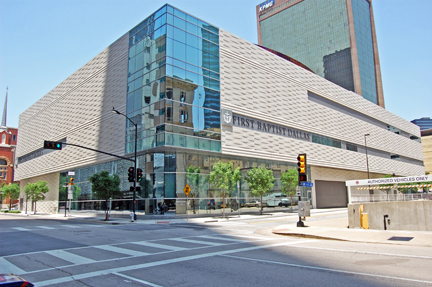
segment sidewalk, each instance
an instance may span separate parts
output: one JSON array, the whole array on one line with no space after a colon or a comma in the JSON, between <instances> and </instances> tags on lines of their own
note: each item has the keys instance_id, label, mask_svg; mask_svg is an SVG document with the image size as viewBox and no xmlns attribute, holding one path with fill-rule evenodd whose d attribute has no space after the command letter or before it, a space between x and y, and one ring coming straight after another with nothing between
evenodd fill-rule
<instances>
[{"instance_id":1,"label":"sidewalk","mask_svg":"<svg viewBox=\"0 0 432 287\"><path fill-rule=\"evenodd\" d=\"M336 219L329 219L317 221L305 221L305 227L298 227L294 224L286 225L281 225L273 229L272 232L276 234L288 236L296 236L310 238L318 238L323 239L347 241L368 243L391 244L428 247L432 247L432 232L428 231L413 231L391 230L351 229L348 228L348 218L338 218ZM318 214L311 214L312 217L321 216Z\"/></svg>"}]
</instances>

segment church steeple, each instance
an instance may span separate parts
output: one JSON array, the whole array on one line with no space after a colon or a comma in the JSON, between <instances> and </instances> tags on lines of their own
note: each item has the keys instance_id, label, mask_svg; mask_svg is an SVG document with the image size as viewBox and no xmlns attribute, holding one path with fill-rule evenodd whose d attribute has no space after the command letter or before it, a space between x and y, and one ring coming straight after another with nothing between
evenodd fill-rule
<instances>
[{"instance_id":1,"label":"church steeple","mask_svg":"<svg viewBox=\"0 0 432 287\"><path fill-rule=\"evenodd\" d=\"M3 113L1 125L2 126L6 127L7 110L7 106L8 90L8 86L7 89L5 100Z\"/></svg>"}]
</instances>

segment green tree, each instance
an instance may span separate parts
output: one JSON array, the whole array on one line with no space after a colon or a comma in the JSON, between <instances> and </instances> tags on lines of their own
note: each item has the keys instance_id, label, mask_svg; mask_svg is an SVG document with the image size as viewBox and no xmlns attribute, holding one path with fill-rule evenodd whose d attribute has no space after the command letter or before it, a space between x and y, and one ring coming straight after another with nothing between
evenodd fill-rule
<instances>
[{"instance_id":1,"label":"green tree","mask_svg":"<svg viewBox=\"0 0 432 287\"><path fill-rule=\"evenodd\" d=\"M260 196L261 204L260 214L262 215L263 209L263 204L262 200L264 194L268 193L274 185L275 178L274 178L272 169L260 168L254 168L247 172L247 176L245 179L249 186L251 193L256 196Z\"/></svg>"},{"instance_id":2,"label":"green tree","mask_svg":"<svg viewBox=\"0 0 432 287\"><path fill-rule=\"evenodd\" d=\"M1 199L0 206L0 211L2 207L3 198L5 197L4 194L3 189L6 185L6 182L1 182L0 185L0 189L1 197L0 195Z\"/></svg>"},{"instance_id":3,"label":"green tree","mask_svg":"<svg viewBox=\"0 0 432 287\"><path fill-rule=\"evenodd\" d=\"M118 197L121 195L120 188L120 180L119 176L115 174L111 176L108 171L101 171L93 175L88 179L92 184L92 192L94 192L98 198L105 200L106 204L106 212L105 221L109 220L108 219L108 199Z\"/></svg>"},{"instance_id":4,"label":"green tree","mask_svg":"<svg viewBox=\"0 0 432 287\"><path fill-rule=\"evenodd\" d=\"M291 208L291 213L293 210L293 196L296 195L296 188L299 184L298 177L298 172L295 168L287 170L284 174L283 172L280 178L281 182L281 191L289 196L290 196Z\"/></svg>"},{"instance_id":5,"label":"green tree","mask_svg":"<svg viewBox=\"0 0 432 287\"><path fill-rule=\"evenodd\" d=\"M213 167L213 171L210 172L209 182L213 186L218 189L222 196L223 218L225 218L225 197L230 196L232 191L234 187L241 178L240 168L233 169L233 162L227 163L223 163L222 161L218 161Z\"/></svg>"},{"instance_id":6,"label":"green tree","mask_svg":"<svg viewBox=\"0 0 432 287\"><path fill-rule=\"evenodd\" d=\"M19 183L12 183L8 185L6 185L2 188L3 192L3 195L9 197L10 199L10 203L9 210L11 210L12 202L13 200L18 198L20 193L20 188L18 184Z\"/></svg>"},{"instance_id":7,"label":"green tree","mask_svg":"<svg viewBox=\"0 0 432 287\"><path fill-rule=\"evenodd\" d=\"M31 197L30 198L34 204L34 214L36 214L37 210L36 205L37 207L37 201L45 199L45 195L48 191L49 193L49 188L46 182L44 181L39 181L35 183L30 183L26 185L25 189L25 193L27 197Z\"/></svg>"},{"instance_id":8,"label":"green tree","mask_svg":"<svg viewBox=\"0 0 432 287\"><path fill-rule=\"evenodd\" d=\"M196 213L195 208L195 198L199 197L200 181L201 178L200 173L200 167L196 167L192 165L186 169L187 174L186 175L186 181L189 186L191 190L190 194L193 199L192 200L192 205L194 215Z\"/></svg>"},{"instance_id":9,"label":"green tree","mask_svg":"<svg viewBox=\"0 0 432 287\"><path fill-rule=\"evenodd\" d=\"M29 198L32 199L32 195L34 192L35 188L35 184L33 183L28 183L25 187L24 192L26 196L26 213L27 211L27 201Z\"/></svg>"}]
</instances>

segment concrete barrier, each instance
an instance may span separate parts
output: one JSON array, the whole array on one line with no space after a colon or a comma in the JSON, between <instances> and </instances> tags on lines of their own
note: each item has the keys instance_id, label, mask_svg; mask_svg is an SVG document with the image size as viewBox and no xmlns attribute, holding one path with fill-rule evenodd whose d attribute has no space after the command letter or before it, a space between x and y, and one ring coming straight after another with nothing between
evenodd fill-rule
<instances>
[{"instance_id":1,"label":"concrete barrier","mask_svg":"<svg viewBox=\"0 0 432 287\"><path fill-rule=\"evenodd\" d=\"M360 211L360 206L364 205L362 213L367 213L369 229L384 230L400 230L423 231L432 231L432 201L428 200L421 200L417 201L395 202L377 202L365 203L349 204L348 206L349 228L361 228Z\"/></svg>"}]
</instances>

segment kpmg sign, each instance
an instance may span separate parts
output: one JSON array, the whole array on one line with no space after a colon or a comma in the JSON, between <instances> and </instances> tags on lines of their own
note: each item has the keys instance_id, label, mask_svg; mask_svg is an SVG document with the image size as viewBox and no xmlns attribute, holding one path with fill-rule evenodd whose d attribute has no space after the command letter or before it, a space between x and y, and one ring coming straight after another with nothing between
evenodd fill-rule
<instances>
[{"instance_id":1,"label":"kpmg sign","mask_svg":"<svg viewBox=\"0 0 432 287\"><path fill-rule=\"evenodd\" d=\"M274 5L275 1L273 0L269 0L265 2L261 4L260 3L260 7L259 12L260 12Z\"/></svg>"},{"instance_id":2,"label":"kpmg sign","mask_svg":"<svg viewBox=\"0 0 432 287\"><path fill-rule=\"evenodd\" d=\"M221 109L221 119L222 125L231 126L237 126L243 128L251 129L256 131L263 132L287 137L310 142L312 141L312 134L308 132L298 130L285 126L272 123L254 118L249 117L232 113L232 111Z\"/></svg>"}]
</instances>

